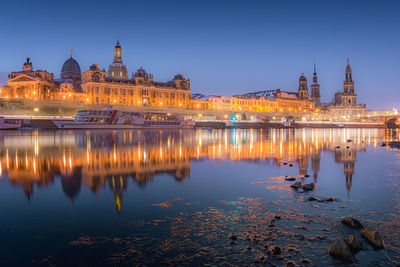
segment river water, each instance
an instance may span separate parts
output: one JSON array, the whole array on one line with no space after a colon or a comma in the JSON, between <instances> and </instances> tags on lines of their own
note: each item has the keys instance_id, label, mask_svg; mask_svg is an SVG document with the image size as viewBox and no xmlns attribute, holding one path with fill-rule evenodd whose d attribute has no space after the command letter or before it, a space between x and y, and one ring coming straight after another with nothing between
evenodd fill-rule
<instances>
[{"instance_id":1,"label":"river water","mask_svg":"<svg viewBox=\"0 0 400 267\"><path fill-rule=\"evenodd\" d=\"M356 266L387 265L400 261L400 151L379 144L383 141L399 140L399 132L383 129L265 129L197 130L86 131L0 131L0 266L20 265L49 266L138 265L142 266L177 265L202 266L206 264L223 266L268 264L279 266L292 263L302 266L337 265L345 264L329 255L326 250L334 240L353 234L363 240L363 250L356 255ZM351 216L360 220L364 226L378 231L386 242L386 249L375 251L355 230L341 224L340 219L344 216ZM315 183L315 190L310 192L294 191L288 178L305 183ZM269 256L266 247L276 245L282 249L281 256ZM328 202L308 201L310 195L317 198L334 197L335 201Z\"/></svg>"}]
</instances>

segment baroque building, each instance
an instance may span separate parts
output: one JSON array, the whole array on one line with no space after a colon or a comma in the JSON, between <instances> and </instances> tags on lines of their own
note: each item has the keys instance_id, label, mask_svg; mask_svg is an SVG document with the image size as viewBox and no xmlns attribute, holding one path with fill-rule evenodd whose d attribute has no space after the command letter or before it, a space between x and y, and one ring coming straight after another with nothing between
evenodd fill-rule
<instances>
[{"instance_id":1,"label":"baroque building","mask_svg":"<svg viewBox=\"0 0 400 267\"><path fill-rule=\"evenodd\" d=\"M347 65L345 71L345 78L343 86L343 92L339 92L335 93L333 102L328 106L329 113L334 120L339 120L341 121L358 119L366 115L366 104L357 104L357 95L354 89L354 82L352 78L352 71L348 58L347 60Z\"/></svg>"},{"instance_id":2,"label":"baroque building","mask_svg":"<svg viewBox=\"0 0 400 267\"><path fill-rule=\"evenodd\" d=\"M40 70L33 70L33 64L28 57L22 67L22 71L12 72L8 75L8 86L3 87L4 89L3 95L5 95L5 98L16 99L28 98L29 99L53 99L53 93L57 90L57 86L54 80L54 75L46 71Z\"/></svg>"},{"instance_id":3,"label":"baroque building","mask_svg":"<svg viewBox=\"0 0 400 267\"><path fill-rule=\"evenodd\" d=\"M235 95L231 97L231 110L236 111L272 112L307 112L311 111L315 108L315 104L308 95L307 79L303 72L299 79L298 93L294 92L283 91L279 89L254 92L243 95Z\"/></svg>"},{"instance_id":4,"label":"baroque building","mask_svg":"<svg viewBox=\"0 0 400 267\"><path fill-rule=\"evenodd\" d=\"M90 66L89 70L82 73L82 91L85 95L85 102L91 104L104 104L123 105L146 106L171 107L185 108L189 107L190 93L190 80L184 78L183 74L176 75L173 80L166 82L155 82L152 74L148 74L143 68L140 68L129 78L126 66L122 62L122 48L118 41L114 49L114 57L113 62L109 67L107 72L100 69L97 63Z\"/></svg>"}]
</instances>

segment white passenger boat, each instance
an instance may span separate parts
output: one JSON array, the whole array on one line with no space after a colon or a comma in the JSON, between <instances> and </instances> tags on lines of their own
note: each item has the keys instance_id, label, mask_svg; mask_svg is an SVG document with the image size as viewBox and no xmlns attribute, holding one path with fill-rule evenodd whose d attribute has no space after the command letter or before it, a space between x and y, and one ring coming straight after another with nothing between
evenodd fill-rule
<instances>
[{"instance_id":1,"label":"white passenger boat","mask_svg":"<svg viewBox=\"0 0 400 267\"><path fill-rule=\"evenodd\" d=\"M8 119L0 116L0 130L10 130L17 129L21 128L21 120L17 119Z\"/></svg>"},{"instance_id":2,"label":"white passenger boat","mask_svg":"<svg viewBox=\"0 0 400 267\"><path fill-rule=\"evenodd\" d=\"M124 111L112 109L108 109L98 110L92 109L78 110L76 115L74 121L65 121L55 120L53 121L58 128L63 129L130 129L153 128L194 128L196 122L192 120L184 120L182 116L160 113L140 112Z\"/></svg>"}]
</instances>

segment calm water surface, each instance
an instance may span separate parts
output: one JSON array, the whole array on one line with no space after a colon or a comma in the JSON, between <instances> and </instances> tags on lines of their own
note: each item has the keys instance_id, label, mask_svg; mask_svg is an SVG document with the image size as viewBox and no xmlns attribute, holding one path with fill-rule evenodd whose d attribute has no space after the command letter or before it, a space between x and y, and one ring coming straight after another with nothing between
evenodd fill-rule
<instances>
[{"instance_id":1,"label":"calm water surface","mask_svg":"<svg viewBox=\"0 0 400 267\"><path fill-rule=\"evenodd\" d=\"M386 250L375 251L363 240L364 249L356 255L356 265L387 265L400 260L400 151L379 145L381 141L399 140L399 132L382 129L302 129L236 130L62 131L0 131L0 265L68 266L119 265L245 265L272 264L280 267L291 261L299 265L338 265L342 263L328 256L327 249L332 241L353 234L359 236L359 231L347 228L340 223L341 216L357 217L365 226L378 230L386 241ZM284 180L287 176L306 183L315 182L316 190L306 193L296 192L290 186L293 182ZM268 257L265 247L276 244L282 248L282 257ZM307 202L309 196L336 198L333 202ZM231 242L229 235L237 235L237 242ZM281 216L280 220L274 219L275 214ZM302 259L308 259L310 263L303 263Z\"/></svg>"}]
</instances>

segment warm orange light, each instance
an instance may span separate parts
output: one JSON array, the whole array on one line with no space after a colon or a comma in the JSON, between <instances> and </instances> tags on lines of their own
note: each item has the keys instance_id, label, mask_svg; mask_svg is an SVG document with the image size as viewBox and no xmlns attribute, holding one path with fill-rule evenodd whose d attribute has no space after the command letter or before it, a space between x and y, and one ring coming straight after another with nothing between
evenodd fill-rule
<instances>
[{"instance_id":1,"label":"warm orange light","mask_svg":"<svg viewBox=\"0 0 400 267\"><path fill-rule=\"evenodd\" d=\"M89 98L86 98L86 101L89 101Z\"/></svg>"},{"instance_id":2,"label":"warm orange light","mask_svg":"<svg viewBox=\"0 0 400 267\"><path fill-rule=\"evenodd\" d=\"M40 111L39 110L39 108L35 107L33 110L36 112Z\"/></svg>"}]
</instances>

